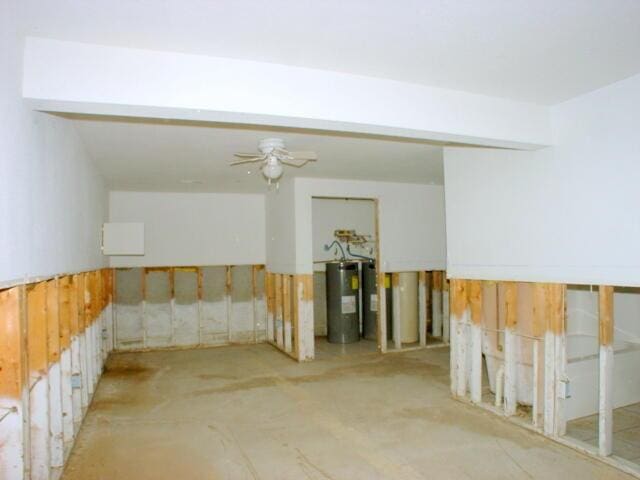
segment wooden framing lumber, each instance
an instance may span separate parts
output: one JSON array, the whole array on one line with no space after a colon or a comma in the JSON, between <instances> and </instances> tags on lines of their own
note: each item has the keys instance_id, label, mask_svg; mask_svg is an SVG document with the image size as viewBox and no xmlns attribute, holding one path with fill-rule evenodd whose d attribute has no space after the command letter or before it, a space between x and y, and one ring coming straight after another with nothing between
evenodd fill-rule
<instances>
[{"instance_id":1,"label":"wooden framing lumber","mask_svg":"<svg viewBox=\"0 0 640 480\"><path fill-rule=\"evenodd\" d=\"M443 325L443 308L442 310L443 294L442 288L443 282L443 271L432 271L431 299L432 298L431 304L432 306L432 336L437 337L442 337L443 333L442 329Z\"/></svg>"},{"instance_id":2,"label":"wooden framing lumber","mask_svg":"<svg viewBox=\"0 0 640 480\"><path fill-rule=\"evenodd\" d=\"M227 335L228 343L232 341L231 327L233 320L232 295L232 273L231 266L227 265L225 273L226 273L225 280L225 298L227 317Z\"/></svg>"},{"instance_id":3,"label":"wooden framing lumber","mask_svg":"<svg viewBox=\"0 0 640 480\"><path fill-rule=\"evenodd\" d=\"M282 284L282 295L283 329L284 340L283 343L285 352L290 353L292 352L292 309L291 286L293 279L293 275L283 275Z\"/></svg>"},{"instance_id":4,"label":"wooden framing lumber","mask_svg":"<svg viewBox=\"0 0 640 480\"><path fill-rule=\"evenodd\" d=\"M420 346L426 347L427 341L427 276L426 271L418 271L418 297L419 339Z\"/></svg>"},{"instance_id":5,"label":"wooden framing lumber","mask_svg":"<svg viewBox=\"0 0 640 480\"><path fill-rule=\"evenodd\" d=\"M283 312L283 274L275 274L275 325L276 345L282 350L284 350L284 335Z\"/></svg>"},{"instance_id":6,"label":"wooden framing lumber","mask_svg":"<svg viewBox=\"0 0 640 480\"><path fill-rule=\"evenodd\" d=\"M470 307L470 312L471 322L470 326L471 344L471 369L469 381L471 400L475 403L480 403L482 399L482 335L483 315L482 292L482 282L477 280L467 280L468 288L468 299Z\"/></svg>"},{"instance_id":7,"label":"wooden framing lumber","mask_svg":"<svg viewBox=\"0 0 640 480\"><path fill-rule=\"evenodd\" d=\"M454 396L464 396L466 393L467 374L466 369L466 346L467 342L466 333L466 320L468 316L468 308L466 280L458 279L451 279L451 322L450 369L451 391Z\"/></svg>"},{"instance_id":8,"label":"wooden framing lumber","mask_svg":"<svg viewBox=\"0 0 640 480\"><path fill-rule=\"evenodd\" d=\"M392 292L393 302L392 306L393 308L393 317L392 326L394 346L395 350L401 350L402 346L401 337L401 314L400 289L399 285L400 281L399 273L391 273Z\"/></svg>"},{"instance_id":9,"label":"wooden framing lumber","mask_svg":"<svg viewBox=\"0 0 640 480\"><path fill-rule=\"evenodd\" d=\"M502 282L502 300L504 304L505 318L504 349L504 367L505 371L504 382L504 410L506 415L510 416L516 414L517 404L517 345L518 339L516 334L517 318L517 293L518 285L514 282Z\"/></svg>"},{"instance_id":10,"label":"wooden framing lumber","mask_svg":"<svg viewBox=\"0 0 640 480\"><path fill-rule=\"evenodd\" d=\"M258 328L257 330L258 320L257 297L258 296L257 289L257 273L261 266L253 265L251 275L252 308L253 320L254 318L253 327L253 339L254 343L258 343Z\"/></svg>"},{"instance_id":11,"label":"wooden framing lumber","mask_svg":"<svg viewBox=\"0 0 640 480\"><path fill-rule=\"evenodd\" d=\"M533 379L532 422L534 426L541 426L541 414L544 410L544 386L543 382L544 378L544 363L543 350L544 333L546 322L545 314L546 310L545 302L546 298L544 284L536 282L533 286L533 317L532 332L533 338L532 357Z\"/></svg>"},{"instance_id":12,"label":"wooden framing lumber","mask_svg":"<svg viewBox=\"0 0 640 480\"><path fill-rule=\"evenodd\" d=\"M545 284L545 310L546 324L544 354L545 369L544 374L544 402L543 429L544 433L550 436L557 436L564 429L564 421L557 391L558 383L563 376L566 357L561 350L567 347L564 340L565 330L565 307L564 302L566 286L559 284Z\"/></svg>"},{"instance_id":13,"label":"wooden framing lumber","mask_svg":"<svg viewBox=\"0 0 640 480\"><path fill-rule=\"evenodd\" d=\"M48 479L50 474L50 456L48 402L48 356L47 333L47 289L46 281L27 286L28 352L29 381L30 457L30 479Z\"/></svg>"},{"instance_id":14,"label":"wooden framing lumber","mask_svg":"<svg viewBox=\"0 0 640 480\"><path fill-rule=\"evenodd\" d=\"M46 281L46 290L47 298L46 303L48 355L48 406L50 437L49 441L50 447L50 463L52 467L62 467L64 462L63 422L62 401L62 383L60 339L60 327L58 278Z\"/></svg>"},{"instance_id":15,"label":"wooden framing lumber","mask_svg":"<svg viewBox=\"0 0 640 480\"><path fill-rule=\"evenodd\" d=\"M613 304L614 290L612 286L600 286L598 298L599 310L599 367L600 371L599 380L599 406L598 451L601 456L608 456L612 454L613 442L613 377L614 355L613 345L614 335L614 327Z\"/></svg>"},{"instance_id":16,"label":"wooden framing lumber","mask_svg":"<svg viewBox=\"0 0 640 480\"><path fill-rule=\"evenodd\" d=\"M89 384L87 364L87 352L86 337L85 333L86 329L85 302L85 275L81 273L74 276L75 280L78 324L79 360L79 371L80 378L78 382L80 385L79 389L81 393L81 404L80 421L89 404Z\"/></svg>"},{"instance_id":17,"label":"wooden framing lumber","mask_svg":"<svg viewBox=\"0 0 640 480\"><path fill-rule=\"evenodd\" d=\"M270 272L265 272L265 287L267 310L267 341L271 342L275 342L275 279L274 274Z\"/></svg>"},{"instance_id":18,"label":"wooden framing lumber","mask_svg":"<svg viewBox=\"0 0 640 480\"><path fill-rule=\"evenodd\" d=\"M378 270L376 273L377 277L377 294L378 298L377 319L377 342L378 350L382 353L386 353L387 349L387 307L386 290L387 274Z\"/></svg>"},{"instance_id":19,"label":"wooden framing lumber","mask_svg":"<svg viewBox=\"0 0 640 480\"><path fill-rule=\"evenodd\" d=\"M314 348L314 323L313 300L313 274L298 274L293 276L293 283L294 307L295 311L293 317L295 322L294 326L295 334L294 338L295 346L294 350L298 361L306 361L313 360L315 355Z\"/></svg>"},{"instance_id":20,"label":"wooden framing lumber","mask_svg":"<svg viewBox=\"0 0 640 480\"><path fill-rule=\"evenodd\" d=\"M442 326L442 339L445 343L449 342L450 334L450 286L449 281L446 277L446 272L443 272L442 302L443 319Z\"/></svg>"},{"instance_id":21,"label":"wooden framing lumber","mask_svg":"<svg viewBox=\"0 0 640 480\"><path fill-rule=\"evenodd\" d=\"M93 360L94 356L94 352L93 337L92 333L93 329L92 294L92 275L88 272L82 274L83 280L83 293L84 323L84 330L81 339L84 344L84 349L83 353L84 359L84 367L86 374L86 388L88 397L86 406L88 406L93 394L95 385L94 381L95 377L94 371L95 367Z\"/></svg>"},{"instance_id":22,"label":"wooden framing lumber","mask_svg":"<svg viewBox=\"0 0 640 480\"><path fill-rule=\"evenodd\" d=\"M71 382L72 369L71 346L71 315L72 311L71 304L71 277L65 276L59 279L59 293L58 298L59 302L60 338L61 357L60 361L61 371L61 394L63 421L63 442L66 450L70 449L74 436L73 396Z\"/></svg>"},{"instance_id":23,"label":"wooden framing lumber","mask_svg":"<svg viewBox=\"0 0 640 480\"><path fill-rule=\"evenodd\" d=\"M26 359L27 352L26 311L25 313L24 286L20 286L0 291L0 351L0 419L0 447L2 451L0 455L0 478L11 480L22 480L24 473L28 468L29 458L29 442L28 431L24 429L24 425L29 425L28 400L28 371Z\"/></svg>"}]
</instances>

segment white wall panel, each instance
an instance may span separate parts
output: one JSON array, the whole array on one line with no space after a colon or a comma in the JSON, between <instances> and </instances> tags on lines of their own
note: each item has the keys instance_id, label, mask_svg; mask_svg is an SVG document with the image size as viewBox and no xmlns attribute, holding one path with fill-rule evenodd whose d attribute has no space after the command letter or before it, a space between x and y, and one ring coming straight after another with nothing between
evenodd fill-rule
<instances>
[{"instance_id":1,"label":"white wall panel","mask_svg":"<svg viewBox=\"0 0 640 480\"><path fill-rule=\"evenodd\" d=\"M88 155L71 122L62 118L30 110L24 103L21 93L22 69L24 42L21 32L20 2L0 2L0 113L0 252L0 286L59 273L89 270L104 266L106 261L100 251L100 232L107 215L107 196L103 180Z\"/></svg>"},{"instance_id":2,"label":"white wall panel","mask_svg":"<svg viewBox=\"0 0 640 480\"><path fill-rule=\"evenodd\" d=\"M139 192L113 191L109 195L110 222L142 222L145 226L145 254L140 256L111 256L111 265L115 267L138 266L176 266L209 265L260 264L265 263L265 195L237 194L188 193Z\"/></svg>"},{"instance_id":3,"label":"white wall panel","mask_svg":"<svg viewBox=\"0 0 640 480\"><path fill-rule=\"evenodd\" d=\"M640 190L640 136L637 131L640 120L640 75L553 107L556 146L534 152L468 148L444 148L448 253L448 272L452 277L557 282L583 284L640 285Z\"/></svg>"}]
</instances>

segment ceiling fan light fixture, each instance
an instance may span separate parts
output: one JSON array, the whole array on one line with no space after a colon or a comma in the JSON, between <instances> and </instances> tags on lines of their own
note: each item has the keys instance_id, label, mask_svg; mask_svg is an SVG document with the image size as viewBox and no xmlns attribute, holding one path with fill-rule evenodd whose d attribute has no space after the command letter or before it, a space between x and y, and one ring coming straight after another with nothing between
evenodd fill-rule
<instances>
[{"instance_id":1,"label":"ceiling fan light fixture","mask_svg":"<svg viewBox=\"0 0 640 480\"><path fill-rule=\"evenodd\" d=\"M263 175L268 179L273 181L279 179L282 175L284 170L283 166L276 157L270 157L267 162L263 165L262 170Z\"/></svg>"}]
</instances>

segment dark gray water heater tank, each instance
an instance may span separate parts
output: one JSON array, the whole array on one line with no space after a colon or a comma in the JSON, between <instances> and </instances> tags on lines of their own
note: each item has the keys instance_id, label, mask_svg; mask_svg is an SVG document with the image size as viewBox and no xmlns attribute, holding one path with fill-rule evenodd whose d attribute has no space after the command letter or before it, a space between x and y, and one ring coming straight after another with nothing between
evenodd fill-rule
<instances>
[{"instance_id":1,"label":"dark gray water heater tank","mask_svg":"<svg viewBox=\"0 0 640 480\"><path fill-rule=\"evenodd\" d=\"M326 264L326 287L327 309L327 337L329 343L351 343L359 341L360 337L359 326L359 292L360 286L358 266L357 262L341 261L339 262L330 262Z\"/></svg>"}]
</instances>

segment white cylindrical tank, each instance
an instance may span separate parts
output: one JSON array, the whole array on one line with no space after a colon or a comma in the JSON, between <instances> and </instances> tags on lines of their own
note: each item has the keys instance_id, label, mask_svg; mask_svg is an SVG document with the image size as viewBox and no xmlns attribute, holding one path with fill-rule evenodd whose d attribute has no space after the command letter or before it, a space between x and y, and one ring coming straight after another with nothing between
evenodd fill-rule
<instances>
[{"instance_id":1,"label":"white cylindrical tank","mask_svg":"<svg viewBox=\"0 0 640 480\"><path fill-rule=\"evenodd\" d=\"M418 272L402 272L398 274L398 283L400 303L399 308L400 317L401 343L413 343L418 342L419 338L418 315Z\"/></svg>"}]
</instances>

